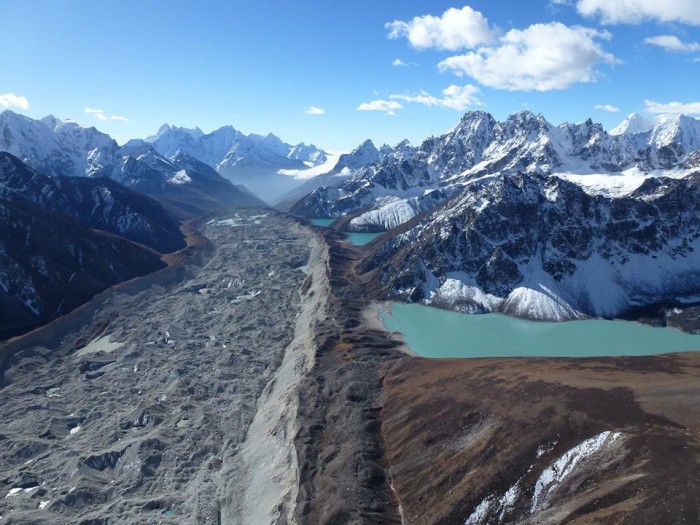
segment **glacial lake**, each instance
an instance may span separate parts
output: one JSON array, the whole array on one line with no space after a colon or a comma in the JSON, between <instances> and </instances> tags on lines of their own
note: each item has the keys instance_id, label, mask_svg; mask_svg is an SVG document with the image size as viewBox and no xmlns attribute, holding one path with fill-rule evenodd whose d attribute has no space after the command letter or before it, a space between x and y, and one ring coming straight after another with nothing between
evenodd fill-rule
<instances>
[{"instance_id":1,"label":"glacial lake","mask_svg":"<svg viewBox=\"0 0 700 525\"><path fill-rule=\"evenodd\" d=\"M348 235L347 239L351 244L358 245L363 245L367 244L372 240L381 234L383 232L373 233L344 232ZM324 219L318 218L310 221L317 226L329 227L336 219Z\"/></svg>"},{"instance_id":2,"label":"glacial lake","mask_svg":"<svg viewBox=\"0 0 700 525\"><path fill-rule=\"evenodd\" d=\"M630 356L647 355L684 351L700 350L700 335L691 335L672 328L653 327L630 321L612 320L590 320L559 322L548 322L528 321L509 317L499 314L466 314L448 311L417 304L391 303L391 312L380 307L379 314L386 328L391 331L402 332L404 340L417 355L431 358L504 357L528 356L568 357Z\"/></svg>"}]
</instances>

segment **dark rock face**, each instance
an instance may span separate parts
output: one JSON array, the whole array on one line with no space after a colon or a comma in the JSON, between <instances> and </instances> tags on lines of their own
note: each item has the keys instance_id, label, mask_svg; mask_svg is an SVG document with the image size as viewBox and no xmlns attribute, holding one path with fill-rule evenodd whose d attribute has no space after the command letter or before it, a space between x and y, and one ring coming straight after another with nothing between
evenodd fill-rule
<instances>
[{"instance_id":1,"label":"dark rock face","mask_svg":"<svg viewBox=\"0 0 700 525\"><path fill-rule=\"evenodd\" d=\"M82 224L118 235L135 242L143 244L162 253L172 252L184 247L185 243L177 221L160 204L140 193L131 190L109 179L93 179L70 177L48 177L38 173L10 154L0 152L0 197L9 201L38 207L48 213L67 216Z\"/></svg>"},{"instance_id":2,"label":"dark rock face","mask_svg":"<svg viewBox=\"0 0 700 525\"><path fill-rule=\"evenodd\" d=\"M63 177L46 177L36 172L8 153L0 153L0 305L0 333L6 337L69 312L97 293L115 284L163 267L159 253L172 252L186 246L177 220L160 205L149 197L128 189L111 180Z\"/></svg>"},{"instance_id":3,"label":"dark rock face","mask_svg":"<svg viewBox=\"0 0 700 525\"><path fill-rule=\"evenodd\" d=\"M68 217L49 213L26 203L12 202L0 199L0 301L2 308L0 319L0 335L4 338L51 320L79 306L96 294L115 284L156 270L165 266L157 252L118 236L95 230Z\"/></svg>"},{"instance_id":4,"label":"dark rock face","mask_svg":"<svg viewBox=\"0 0 700 525\"><path fill-rule=\"evenodd\" d=\"M510 309L510 313L537 318L570 318L579 315L619 315L632 305L647 304L681 295L692 295L700 292L698 273L700 234L700 176L694 175L684 179L652 179L626 197L616 198L588 194L578 185L553 177L519 175L496 177L468 185L463 192L432 212L412 228L388 241L365 263L365 270L379 270L378 277L392 296L406 299L433 301L438 305L469 311L485 311ZM548 298L560 302L559 314L547 311ZM525 290L534 290L543 297L520 296ZM489 301L481 297L480 293L489 294Z\"/></svg>"}]
</instances>

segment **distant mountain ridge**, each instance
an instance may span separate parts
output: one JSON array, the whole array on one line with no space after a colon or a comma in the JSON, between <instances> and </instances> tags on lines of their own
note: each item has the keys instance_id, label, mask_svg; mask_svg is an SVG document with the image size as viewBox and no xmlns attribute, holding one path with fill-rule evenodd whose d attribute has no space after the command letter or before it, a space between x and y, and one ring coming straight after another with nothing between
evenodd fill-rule
<instances>
[{"instance_id":1,"label":"distant mountain ridge","mask_svg":"<svg viewBox=\"0 0 700 525\"><path fill-rule=\"evenodd\" d=\"M72 122L63 122L51 116L38 121L6 110L0 113L0 151L9 152L41 173L48 176L107 177L152 196L161 201L182 219L239 206L262 206L263 202L232 184L207 165L181 154L169 159L160 154L149 144L142 141L132 141L121 147L107 135L91 127L81 126Z\"/></svg>"},{"instance_id":2,"label":"distant mountain ridge","mask_svg":"<svg viewBox=\"0 0 700 525\"><path fill-rule=\"evenodd\" d=\"M273 202L286 191L299 184L295 179L278 174L278 170L291 169L304 169L324 163L327 159L327 153L315 146L302 143L293 146L284 142L278 137L270 133L264 136L255 134L247 135L230 126L225 126L205 135L199 128L191 129L176 127L165 124L159 130L156 135L146 138L144 142L150 143L157 152L168 158L183 152L213 167L221 174L238 184L242 184L268 202Z\"/></svg>"},{"instance_id":3,"label":"distant mountain ridge","mask_svg":"<svg viewBox=\"0 0 700 525\"><path fill-rule=\"evenodd\" d=\"M495 174L522 173L546 175L558 174L584 181L586 175L619 174L631 170L640 176L637 183L643 182L645 174L653 175L657 171L679 175L696 164L698 159L692 154L700 148L700 121L681 115L665 117L645 131L635 131L636 127L622 126L626 131L613 136L590 120L577 124L552 125L541 116L528 111L518 112L500 123L485 111L473 111L465 114L457 126L442 136L427 138L418 148L402 143L360 169L351 177L336 186L316 189L292 207L291 212L304 216L335 217L360 210L368 210L350 222L350 227L359 230L380 230L393 227L424 211L432 208L452 195L470 180ZM586 184L591 185L604 179L590 177Z\"/></svg>"}]
</instances>

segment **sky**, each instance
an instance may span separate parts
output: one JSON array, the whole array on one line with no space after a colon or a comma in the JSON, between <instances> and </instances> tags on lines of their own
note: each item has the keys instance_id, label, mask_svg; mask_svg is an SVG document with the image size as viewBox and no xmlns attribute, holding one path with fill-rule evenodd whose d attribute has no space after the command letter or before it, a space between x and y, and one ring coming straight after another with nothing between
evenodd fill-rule
<instances>
[{"instance_id":1,"label":"sky","mask_svg":"<svg viewBox=\"0 0 700 525\"><path fill-rule=\"evenodd\" d=\"M210 131L229 124L245 133L274 133L289 143L307 142L334 152L351 150L367 138L392 145L406 138L415 144L451 129L466 111L483 108L499 120L525 108L542 115L554 124L592 119L610 129L630 113L680 112L700 117L700 0L474 0L466 2L426 0L329 2L317 0L197 0L0 0L2 19L0 34L0 106L37 119L49 114L99 128L121 142L154 134L163 123Z\"/></svg>"}]
</instances>

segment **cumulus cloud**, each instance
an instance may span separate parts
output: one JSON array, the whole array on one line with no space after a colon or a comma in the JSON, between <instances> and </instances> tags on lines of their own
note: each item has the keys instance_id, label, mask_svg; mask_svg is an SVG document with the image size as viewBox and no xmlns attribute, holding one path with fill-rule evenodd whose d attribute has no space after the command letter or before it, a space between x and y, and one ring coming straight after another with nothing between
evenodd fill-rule
<instances>
[{"instance_id":1,"label":"cumulus cloud","mask_svg":"<svg viewBox=\"0 0 700 525\"><path fill-rule=\"evenodd\" d=\"M677 52L695 52L700 51L700 44L696 42L684 42L674 35L660 35L658 36L646 38L644 42L647 44L658 46L668 51Z\"/></svg>"},{"instance_id":2,"label":"cumulus cloud","mask_svg":"<svg viewBox=\"0 0 700 525\"><path fill-rule=\"evenodd\" d=\"M9 93L5 94L0 94L0 105L7 108L16 107L16 108L25 109L25 110L29 108L29 103L27 98L23 96L19 96L13 93Z\"/></svg>"},{"instance_id":3,"label":"cumulus cloud","mask_svg":"<svg viewBox=\"0 0 700 525\"><path fill-rule=\"evenodd\" d=\"M307 106L304 111L306 114L311 115L324 115L326 112L324 108L322 108L314 106Z\"/></svg>"},{"instance_id":4,"label":"cumulus cloud","mask_svg":"<svg viewBox=\"0 0 700 525\"><path fill-rule=\"evenodd\" d=\"M618 112L621 110L617 107L612 105L606 104L600 105L602 104L597 104L599 105L595 105L593 109L598 110L610 112Z\"/></svg>"},{"instance_id":5,"label":"cumulus cloud","mask_svg":"<svg viewBox=\"0 0 700 525\"><path fill-rule=\"evenodd\" d=\"M391 94L390 98L406 102L423 104L429 107L438 106L463 111L472 106L482 106L483 104L476 96L480 90L474 85L469 84L464 86L450 85L442 91L442 97L436 97L424 91L422 91L417 94Z\"/></svg>"},{"instance_id":6,"label":"cumulus cloud","mask_svg":"<svg viewBox=\"0 0 700 525\"><path fill-rule=\"evenodd\" d=\"M395 67L405 67L409 65L402 60L398 58L394 60L391 65Z\"/></svg>"},{"instance_id":7,"label":"cumulus cloud","mask_svg":"<svg viewBox=\"0 0 700 525\"><path fill-rule=\"evenodd\" d=\"M599 17L604 24L616 24L620 23L637 24L645 20L656 20L662 22L679 22L694 25L700 25L700 10L697 0L578 0L576 7L579 13L585 16Z\"/></svg>"},{"instance_id":8,"label":"cumulus cloud","mask_svg":"<svg viewBox=\"0 0 700 525\"><path fill-rule=\"evenodd\" d=\"M497 31L489 25L488 20L479 12L467 6L460 9L450 7L441 16L425 15L415 17L407 22L398 20L385 24L390 39L397 39L405 37L413 48L420 50L435 49L454 51L462 49L473 49L480 45L491 43L496 38Z\"/></svg>"},{"instance_id":9,"label":"cumulus cloud","mask_svg":"<svg viewBox=\"0 0 700 525\"><path fill-rule=\"evenodd\" d=\"M501 37L497 45L489 47L483 47L467 54L450 57L438 64L440 71L451 71L458 76L469 76L486 86L505 90L544 91L566 88L576 83L595 81L599 73L595 66L602 62L612 65L619 62L612 54L605 52L599 40L610 40L610 33L578 26L570 27L558 22L543 24L534 24L523 30L513 29Z\"/></svg>"},{"instance_id":10,"label":"cumulus cloud","mask_svg":"<svg viewBox=\"0 0 700 525\"><path fill-rule=\"evenodd\" d=\"M661 103L649 100L645 100L645 105L646 111L657 114L678 113L689 115L696 115L700 114L700 102L693 102L685 103L677 102Z\"/></svg>"},{"instance_id":11,"label":"cumulus cloud","mask_svg":"<svg viewBox=\"0 0 700 525\"><path fill-rule=\"evenodd\" d=\"M382 112L388 115L395 115L395 111L403 108L402 104L393 100L382 100L380 99L360 104L357 108L358 111L377 111Z\"/></svg>"}]
</instances>

